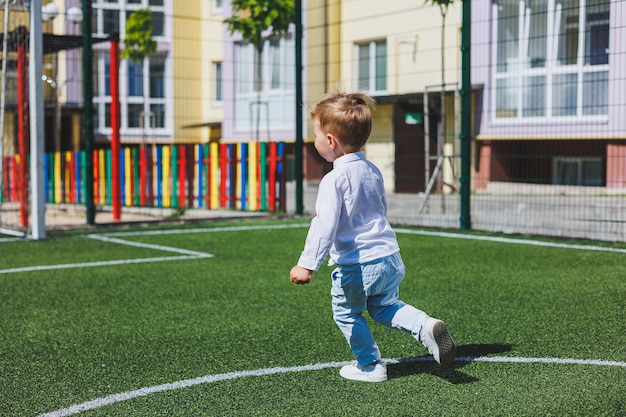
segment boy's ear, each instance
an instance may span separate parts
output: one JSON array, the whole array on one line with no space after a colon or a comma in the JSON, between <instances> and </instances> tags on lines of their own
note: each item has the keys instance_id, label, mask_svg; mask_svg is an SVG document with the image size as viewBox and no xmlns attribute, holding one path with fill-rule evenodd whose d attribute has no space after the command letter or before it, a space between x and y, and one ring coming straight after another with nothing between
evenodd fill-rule
<instances>
[{"instance_id":1,"label":"boy's ear","mask_svg":"<svg viewBox=\"0 0 626 417\"><path fill-rule=\"evenodd\" d=\"M339 144L335 136L331 133L327 133L326 137L330 146L334 149Z\"/></svg>"}]
</instances>

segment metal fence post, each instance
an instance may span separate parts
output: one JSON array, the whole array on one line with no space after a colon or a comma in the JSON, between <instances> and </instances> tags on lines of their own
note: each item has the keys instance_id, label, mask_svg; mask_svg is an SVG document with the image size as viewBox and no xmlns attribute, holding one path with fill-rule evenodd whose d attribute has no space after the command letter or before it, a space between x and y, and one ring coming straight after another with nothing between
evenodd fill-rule
<instances>
[{"instance_id":1,"label":"metal fence post","mask_svg":"<svg viewBox=\"0 0 626 417\"><path fill-rule=\"evenodd\" d=\"M83 15L82 26L82 38L83 42L82 59L82 70L84 121L84 133L86 161L85 180L86 184L85 191L86 216L87 224L91 225L95 224L95 210L93 186L94 181L92 168L93 164L93 70L92 29L92 2L89 0L82 0Z\"/></svg>"},{"instance_id":2,"label":"metal fence post","mask_svg":"<svg viewBox=\"0 0 626 417\"><path fill-rule=\"evenodd\" d=\"M461 152L460 203L460 228L463 230L471 230L471 213L470 206L471 184L470 178L471 176L471 116L472 112L471 105L472 90L471 83L471 0L463 0L463 4L462 41L461 46L462 60L461 83L460 96L461 94L461 128L460 132Z\"/></svg>"}]
</instances>

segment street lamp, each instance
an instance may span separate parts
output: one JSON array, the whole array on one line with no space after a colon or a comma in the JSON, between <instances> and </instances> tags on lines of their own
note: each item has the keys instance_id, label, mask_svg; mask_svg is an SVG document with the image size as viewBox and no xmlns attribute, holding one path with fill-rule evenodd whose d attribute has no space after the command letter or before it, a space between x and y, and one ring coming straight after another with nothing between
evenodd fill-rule
<instances>
[{"instance_id":1,"label":"street lamp","mask_svg":"<svg viewBox=\"0 0 626 417\"><path fill-rule=\"evenodd\" d=\"M58 16L59 12L58 6L53 2L52 2L45 5L43 5L41 9L42 13L42 21L45 22L52 20Z\"/></svg>"},{"instance_id":2,"label":"street lamp","mask_svg":"<svg viewBox=\"0 0 626 417\"><path fill-rule=\"evenodd\" d=\"M77 24L82 23L83 17L83 13L81 9L82 8L76 7L78 6L73 6L67 10L67 19L71 21L72 23Z\"/></svg>"},{"instance_id":3,"label":"street lamp","mask_svg":"<svg viewBox=\"0 0 626 417\"><path fill-rule=\"evenodd\" d=\"M61 110L59 100L60 91L59 90L58 80L49 77L45 75L42 76L42 81L47 82L53 90L54 94L55 114L54 120L55 120L55 132L54 136L55 148L56 151L61 151ZM42 22L49 22L55 19L59 14L59 9L55 2L51 2L45 5L42 5L41 10L41 18ZM58 78L58 58L55 54L52 59L53 60L52 65L54 73L54 76Z\"/></svg>"},{"instance_id":4,"label":"street lamp","mask_svg":"<svg viewBox=\"0 0 626 417\"><path fill-rule=\"evenodd\" d=\"M68 77L64 83L58 83L58 56L55 54L53 57L53 63L54 75L57 79L54 79L45 75L42 76L42 80L47 83L54 91L55 106L54 125L55 126L54 135L55 151L61 151L61 105L59 101L60 89L70 81ZM42 21L46 22L54 20L59 14L59 9L54 1L42 6ZM74 27L80 24L83 19L83 14L81 8L75 6L70 8L66 12L66 19L72 23Z\"/></svg>"}]
</instances>

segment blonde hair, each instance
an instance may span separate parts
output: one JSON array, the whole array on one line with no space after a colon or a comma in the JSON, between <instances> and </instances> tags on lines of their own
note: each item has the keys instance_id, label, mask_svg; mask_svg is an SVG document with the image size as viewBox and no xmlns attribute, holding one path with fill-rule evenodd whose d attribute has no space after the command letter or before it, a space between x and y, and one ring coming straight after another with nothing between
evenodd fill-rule
<instances>
[{"instance_id":1,"label":"blonde hair","mask_svg":"<svg viewBox=\"0 0 626 417\"><path fill-rule=\"evenodd\" d=\"M326 94L320 102L315 106L311 112L311 120L319 122L320 129L325 133L333 134L342 145L353 150L358 150L364 146L371 132L372 124L372 112L375 108L375 100L366 94L358 92L351 93L339 91Z\"/></svg>"}]
</instances>

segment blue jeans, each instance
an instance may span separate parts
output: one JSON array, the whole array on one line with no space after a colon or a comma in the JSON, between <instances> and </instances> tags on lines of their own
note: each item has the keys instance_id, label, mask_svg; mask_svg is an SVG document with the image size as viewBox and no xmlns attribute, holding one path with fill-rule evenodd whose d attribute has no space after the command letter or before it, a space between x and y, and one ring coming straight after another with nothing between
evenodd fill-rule
<instances>
[{"instance_id":1,"label":"blue jeans","mask_svg":"<svg viewBox=\"0 0 626 417\"><path fill-rule=\"evenodd\" d=\"M399 329L411 333L415 339L419 340L419 334L424 320L429 316L425 313L410 305L406 304L398 299L398 288L405 275L406 269L399 253L390 256L362 264L343 266L338 265L332 274L332 288L331 292L334 320L343 333L350 346L358 363L363 366L373 363L381 358L380 352L364 317L363 313L366 309L371 317L376 321L388 327Z\"/></svg>"}]
</instances>

